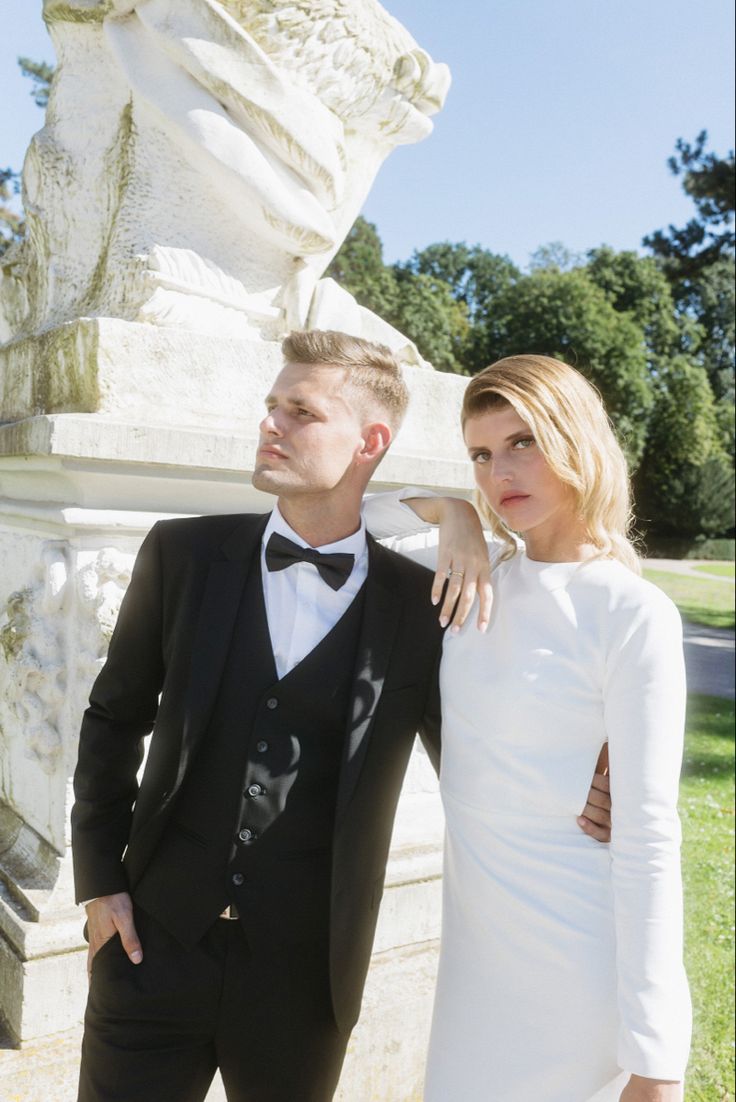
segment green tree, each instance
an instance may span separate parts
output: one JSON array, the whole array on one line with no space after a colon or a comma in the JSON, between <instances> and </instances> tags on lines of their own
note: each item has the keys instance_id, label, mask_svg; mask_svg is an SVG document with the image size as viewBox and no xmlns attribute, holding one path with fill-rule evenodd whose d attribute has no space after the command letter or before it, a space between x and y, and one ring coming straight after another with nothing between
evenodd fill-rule
<instances>
[{"instance_id":1,"label":"green tree","mask_svg":"<svg viewBox=\"0 0 736 1102\"><path fill-rule=\"evenodd\" d=\"M482 323L493 300L520 276L520 271L507 256L498 255L478 245L468 247L465 243L455 244L445 242L436 244L414 253L407 266L413 272L426 275L447 284L456 300L465 303L469 320L474 324Z\"/></svg>"},{"instance_id":2,"label":"green tree","mask_svg":"<svg viewBox=\"0 0 736 1102\"><path fill-rule=\"evenodd\" d=\"M584 373L599 389L631 462L635 464L643 453L649 417L654 401L644 329L629 312L616 310L606 293L591 278L585 268L564 272L549 268L535 271L512 284L497 300L492 334L495 345L492 358L527 352L554 356L572 364Z\"/></svg>"},{"instance_id":3,"label":"green tree","mask_svg":"<svg viewBox=\"0 0 736 1102\"><path fill-rule=\"evenodd\" d=\"M12 206L12 198L20 193L19 173L10 168L0 169L0 257L4 255L13 243L21 239L25 230L24 217ZM54 67L44 62L36 62L27 58L19 58L18 63L23 74L34 81L32 93L34 100L39 107L45 108L48 98L50 83L54 73Z\"/></svg>"},{"instance_id":4,"label":"green tree","mask_svg":"<svg viewBox=\"0 0 736 1102\"><path fill-rule=\"evenodd\" d=\"M11 245L22 237L24 227L22 215L18 214L9 204L12 195L17 194L19 189L18 175L9 168L0 169L0 258L4 255Z\"/></svg>"},{"instance_id":5,"label":"green tree","mask_svg":"<svg viewBox=\"0 0 736 1102\"><path fill-rule=\"evenodd\" d=\"M637 514L643 526L661 535L687 536L723 534L734 524L733 484L733 463L724 446L723 409L719 412L706 371L683 357L677 359L656 380L656 401L642 462L635 479Z\"/></svg>"},{"instance_id":6,"label":"green tree","mask_svg":"<svg viewBox=\"0 0 736 1102\"><path fill-rule=\"evenodd\" d=\"M732 522L731 485L733 470L733 405L726 397L717 402L703 359L703 345L709 337L713 344L712 321L703 313L697 322L688 311L679 310L670 282L655 257L640 257L632 252L617 253L605 246L589 252L588 274L605 291L614 307L636 320L644 332L655 403L649 423L645 453L637 479L637 501L642 521L661 534L710 534L726 531ZM701 288L706 286L715 266L728 262L725 256L701 273ZM715 301L712 308L715 315L719 304Z\"/></svg>"},{"instance_id":7,"label":"green tree","mask_svg":"<svg viewBox=\"0 0 736 1102\"><path fill-rule=\"evenodd\" d=\"M386 319L416 344L422 355L438 369L463 374L463 352L469 329L465 305L455 300L448 285L441 280L422 274L417 274L405 268L397 267L393 270L397 289L396 307L385 315Z\"/></svg>"},{"instance_id":8,"label":"green tree","mask_svg":"<svg viewBox=\"0 0 736 1102\"><path fill-rule=\"evenodd\" d=\"M607 245L589 251L586 271L591 280L603 291L616 311L628 314L643 330L650 366L654 371L661 360L667 361L674 355L691 352L702 340L702 330L691 318L678 314L671 285L656 260L651 257L642 257L632 251L617 252Z\"/></svg>"},{"instance_id":9,"label":"green tree","mask_svg":"<svg viewBox=\"0 0 736 1102\"><path fill-rule=\"evenodd\" d=\"M681 295L682 313L696 318L701 332L701 338L697 348L697 358L707 372L716 397L734 403L734 360L736 341L735 323L736 313L736 268L733 256L723 255L700 271L697 279Z\"/></svg>"},{"instance_id":10,"label":"green tree","mask_svg":"<svg viewBox=\"0 0 736 1102\"><path fill-rule=\"evenodd\" d=\"M34 82L31 93L37 106L45 109L48 101L50 86L55 71L55 67L45 62L38 62L26 57L19 57L18 62L23 74Z\"/></svg>"},{"instance_id":11,"label":"green tree","mask_svg":"<svg viewBox=\"0 0 736 1102\"><path fill-rule=\"evenodd\" d=\"M733 255L735 242L733 225L736 202L736 167L733 150L724 159L711 152L706 152L707 132L703 129L692 145L683 139L678 139L675 154L667 162L673 175L682 177L683 190L694 200L697 215L680 229L670 225L666 231L659 230L645 238L643 243L666 262L669 270L678 282L695 279L698 273L722 256Z\"/></svg>"},{"instance_id":12,"label":"green tree","mask_svg":"<svg viewBox=\"0 0 736 1102\"><path fill-rule=\"evenodd\" d=\"M383 263L383 247L375 225L358 216L341 247L326 271L326 275L332 277L354 296L361 305L382 316L395 309L398 296L393 270Z\"/></svg>"},{"instance_id":13,"label":"green tree","mask_svg":"<svg viewBox=\"0 0 736 1102\"><path fill-rule=\"evenodd\" d=\"M658 259L671 285L678 311L696 321L702 329L695 355L707 372L716 397L734 401L734 314L736 303L734 276L734 217L736 202L736 173L733 150L724 157L706 151L707 131L702 131L693 144L678 139L675 155L668 161L671 172L682 179L683 188L695 204L695 215L682 229L672 226L649 235L643 242Z\"/></svg>"},{"instance_id":14,"label":"green tree","mask_svg":"<svg viewBox=\"0 0 736 1102\"><path fill-rule=\"evenodd\" d=\"M521 276L520 271L507 256L495 254L478 246L445 242L432 245L414 254L407 266L415 273L428 276L447 285L456 301L465 308L467 320L467 332L458 356L469 375L475 373L490 363L493 357L492 323L495 313L495 303L500 294L508 290Z\"/></svg>"},{"instance_id":15,"label":"green tree","mask_svg":"<svg viewBox=\"0 0 736 1102\"><path fill-rule=\"evenodd\" d=\"M719 430L721 449L730 459L733 466L736 455L736 436L735 432L736 408L733 401L723 398L717 401L715 405L715 412Z\"/></svg>"},{"instance_id":16,"label":"green tree","mask_svg":"<svg viewBox=\"0 0 736 1102\"><path fill-rule=\"evenodd\" d=\"M555 269L559 271L569 271L584 264L585 260L584 256L571 250L560 241L555 241L538 247L530 256L529 270L533 272L542 269Z\"/></svg>"},{"instance_id":17,"label":"green tree","mask_svg":"<svg viewBox=\"0 0 736 1102\"><path fill-rule=\"evenodd\" d=\"M326 273L352 293L360 304L376 313L416 343L420 353L438 369L457 372L463 371L461 353L468 334L467 310L453 296L451 288L438 276L416 272L410 265L384 265L381 241L375 226L359 216Z\"/></svg>"}]
</instances>

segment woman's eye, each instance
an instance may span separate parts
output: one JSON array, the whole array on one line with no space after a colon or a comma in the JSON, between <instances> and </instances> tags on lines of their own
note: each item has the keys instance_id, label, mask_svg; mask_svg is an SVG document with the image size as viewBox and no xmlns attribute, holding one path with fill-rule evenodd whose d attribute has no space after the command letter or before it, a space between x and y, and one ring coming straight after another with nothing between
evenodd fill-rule
<instances>
[{"instance_id":1,"label":"woman's eye","mask_svg":"<svg viewBox=\"0 0 736 1102\"><path fill-rule=\"evenodd\" d=\"M298 408L297 411L298 416L311 416L311 414L309 410L302 408Z\"/></svg>"},{"instance_id":2,"label":"woman's eye","mask_svg":"<svg viewBox=\"0 0 736 1102\"><path fill-rule=\"evenodd\" d=\"M529 447L535 442L533 437L526 437L518 439L514 444L514 447L517 448L524 449Z\"/></svg>"},{"instance_id":3,"label":"woman's eye","mask_svg":"<svg viewBox=\"0 0 736 1102\"><path fill-rule=\"evenodd\" d=\"M473 463L485 463L489 461L491 457L491 453L487 451L481 451L473 454L471 458Z\"/></svg>"}]
</instances>

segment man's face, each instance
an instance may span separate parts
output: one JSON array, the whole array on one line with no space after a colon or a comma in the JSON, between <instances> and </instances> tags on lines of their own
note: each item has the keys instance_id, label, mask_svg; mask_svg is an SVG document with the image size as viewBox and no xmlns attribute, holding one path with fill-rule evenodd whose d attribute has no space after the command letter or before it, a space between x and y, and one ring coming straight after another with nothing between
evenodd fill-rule
<instances>
[{"instance_id":1,"label":"man's face","mask_svg":"<svg viewBox=\"0 0 736 1102\"><path fill-rule=\"evenodd\" d=\"M351 388L345 386L345 371L339 368L316 365L287 364L280 372L266 400L267 412L259 427L259 444L252 483L256 488L286 499L300 495L329 493L341 485L353 467L364 442L364 418L355 406Z\"/></svg>"}]
</instances>

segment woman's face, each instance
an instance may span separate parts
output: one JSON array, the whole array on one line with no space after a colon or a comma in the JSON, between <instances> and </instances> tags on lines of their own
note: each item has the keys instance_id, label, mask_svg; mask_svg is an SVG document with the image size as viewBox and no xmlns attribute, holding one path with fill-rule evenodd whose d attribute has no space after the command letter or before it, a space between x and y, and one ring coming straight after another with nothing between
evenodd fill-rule
<instances>
[{"instance_id":1,"label":"woman's face","mask_svg":"<svg viewBox=\"0 0 736 1102\"><path fill-rule=\"evenodd\" d=\"M510 405L505 405L479 414L466 420L464 438L473 467L477 486L487 503L508 528L524 535L528 543L529 533L536 538L554 539L558 535L563 537L577 518L573 491L553 473L537 445L529 426Z\"/></svg>"}]
</instances>

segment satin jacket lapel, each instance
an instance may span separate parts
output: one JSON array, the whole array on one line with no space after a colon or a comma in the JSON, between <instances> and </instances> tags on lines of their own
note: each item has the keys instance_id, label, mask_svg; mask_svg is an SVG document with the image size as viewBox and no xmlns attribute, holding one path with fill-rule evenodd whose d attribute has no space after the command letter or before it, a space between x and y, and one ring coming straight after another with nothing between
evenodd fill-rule
<instances>
[{"instance_id":1,"label":"satin jacket lapel","mask_svg":"<svg viewBox=\"0 0 736 1102\"><path fill-rule=\"evenodd\" d=\"M267 516L246 516L221 547L223 558L211 562L193 642L190 674L185 711L181 756L177 784L181 782L192 754L204 732L214 704L231 641L234 626L245 583L254 558L260 551L260 541L268 519Z\"/></svg>"},{"instance_id":2,"label":"satin jacket lapel","mask_svg":"<svg viewBox=\"0 0 736 1102\"><path fill-rule=\"evenodd\" d=\"M403 595L393 584L393 576L386 551L369 537L369 570L366 582L365 601L355 669L346 741L337 799L336 823L345 810L356 785L367 750L376 709L380 699L398 623Z\"/></svg>"}]
</instances>

